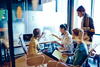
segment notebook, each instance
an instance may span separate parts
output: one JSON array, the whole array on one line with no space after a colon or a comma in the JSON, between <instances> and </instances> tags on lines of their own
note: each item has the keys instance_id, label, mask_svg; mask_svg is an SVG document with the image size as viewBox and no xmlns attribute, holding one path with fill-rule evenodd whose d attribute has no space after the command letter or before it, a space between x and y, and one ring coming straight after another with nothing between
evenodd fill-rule
<instances>
[{"instance_id":1,"label":"notebook","mask_svg":"<svg viewBox=\"0 0 100 67\"><path fill-rule=\"evenodd\" d=\"M62 61L66 62L68 58L68 56L64 57L63 57L61 52L57 50L55 50L52 55L58 59L58 60L62 60Z\"/></svg>"}]
</instances>

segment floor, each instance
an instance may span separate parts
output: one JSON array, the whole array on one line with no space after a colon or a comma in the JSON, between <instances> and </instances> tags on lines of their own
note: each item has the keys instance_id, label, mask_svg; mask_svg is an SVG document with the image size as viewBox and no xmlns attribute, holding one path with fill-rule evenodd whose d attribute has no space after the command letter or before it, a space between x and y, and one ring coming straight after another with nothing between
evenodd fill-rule
<instances>
[{"instance_id":1,"label":"floor","mask_svg":"<svg viewBox=\"0 0 100 67\"><path fill-rule=\"evenodd\" d=\"M26 56L22 56L24 57L21 57L17 59L16 60L16 67L35 67L33 66L28 66L26 62ZM39 66L39 67L43 67L43 66ZM45 64L44 67L46 67L46 66Z\"/></svg>"},{"instance_id":2,"label":"floor","mask_svg":"<svg viewBox=\"0 0 100 67\"><path fill-rule=\"evenodd\" d=\"M23 56L17 59L16 60L16 67L35 67L33 66L28 66L26 62L26 56ZM95 63L94 64L93 59L89 58L89 61L90 67L97 67L97 63ZM4 63L6 64L2 67L12 67L10 66L11 64L9 63ZM46 64L43 66L38 66L41 67L47 67ZM9 64L10 64L10 65L9 65Z\"/></svg>"},{"instance_id":3,"label":"floor","mask_svg":"<svg viewBox=\"0 0 100 67\"><path fill-rule=\"evenodd\" d=\"M25 56L22 56L22 57L16 59L16 67L32 67L32 66L27 66L27 64L26 64L26 59L25 59ZM95 44L98 44L98 47L94 49L96 50L97 54L100 54L100 41L98 39L100 39L100 38L95 38L93 41L96 43L93 43L95 47ZM18 54L24 53L22 47L16 48L14 50L15 51L15 55L18 55ZM97 63L95 63L93 62L93 59L89 58L89 64L90 64L90 67L97 67ZM3 67L11 67L9 66L9 63L5 63L5 65ZM99 42L96 42L95 40L99 41ZM1 66L0 66L1 67ZM34 66L33 66L34 67ZM45 67L46 67L46 66Z\"/></svg>"}]
</instances>

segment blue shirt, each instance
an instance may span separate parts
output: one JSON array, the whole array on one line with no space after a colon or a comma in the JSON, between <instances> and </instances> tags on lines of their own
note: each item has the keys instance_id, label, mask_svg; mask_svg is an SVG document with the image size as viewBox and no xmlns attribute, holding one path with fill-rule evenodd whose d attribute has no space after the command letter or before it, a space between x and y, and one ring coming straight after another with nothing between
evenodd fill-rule
<instances>
[{"instance_id":1,"label":"blue shirt","mask_svg":"<svg viewBox=\"0 0 100 67\"><path fill-rule=\"evenodd\" d=\"M83 61L84 62L88 55L88 50L86 44L82 43L78 44L76 49L75 52L74 59L73 60L73 64L74 66L78 65L82 65Z\"/></svg>"}]
</instances>

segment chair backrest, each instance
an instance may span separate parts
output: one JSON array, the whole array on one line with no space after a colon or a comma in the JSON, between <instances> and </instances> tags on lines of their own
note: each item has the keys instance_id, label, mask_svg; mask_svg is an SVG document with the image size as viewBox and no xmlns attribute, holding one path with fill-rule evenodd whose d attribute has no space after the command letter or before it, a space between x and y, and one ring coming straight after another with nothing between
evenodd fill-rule
<instances>
[{"instance_id":1,"label":"chair backrest","mask_svg":"<svg viewBox=\"0 0 100 67\"><path fill-rule=\"evenodd\" d=\"M26 55L28 50L26 45L23 39L23 35L22 35L19 37L21 45L25 53Z\"/></svg>"},{"instance_id":2,"label":"chair backrest","mask_svg":"<svg viewBox=\"0 0 100 67\"><path fill-rule=\"evenodd\" d=\"M82 66L85 67L86 66L83 66L85 64L87 65L88 63L88 59L91 55L92 50L90 51L89 52L87 56L82 65Z\"/></svg>"},{"instance_id":3,"label":"chair backrest","mask_svg":"<svg viewBox=\"0 0 100 67\"><path fill-rule=\"evenodd\" d=\"M92 45L90 49L89 48L89 53L87 57L82 65L86 62L87 62L88 58L92 55L90 55L93 49L94 51L98 46L99 48L100 43L99 38L100 40L100 35L93 35L92 41Z\"/></svg>"},{"instance_id":4,"label":"chair backrest","mask_svg":"<svg viewBox=\"0 0 100 67\"><path fill-rule=\"evenodd\" d=\"M88 55L82 64L81 67L85 67L83 65L85 64L86 65L88 61L89 55L88 53Z\"/></svg>"}]
</instances>

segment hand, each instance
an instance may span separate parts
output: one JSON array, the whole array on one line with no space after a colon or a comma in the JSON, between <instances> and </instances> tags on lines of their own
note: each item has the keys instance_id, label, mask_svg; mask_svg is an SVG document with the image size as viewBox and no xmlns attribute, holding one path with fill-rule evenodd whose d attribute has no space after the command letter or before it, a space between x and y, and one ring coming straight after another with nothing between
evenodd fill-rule
<instances>
[{"instance_id":1,"label":"hand","mask_svg":"<svg viewBox=\"0 0 100 67\"><path fill-rule=\"evenodd\" d=\"M63 58L64 57L67 57L69 55L66 53L62 53Z\"/></svg>"},{"instance_id":2,"label":"hand","mask_svg":"<svg viewBox=\"0 0 100 67\"><path fill-rule=\"evenodd\" d=\"M58 50L66 51L67 49L68 48L60 47L59 46Z\"/></svg>"},{"instance_id":3,"label":"hand","mask_svg":"<svg viewBox=\"0 0 100 67\"><path fill-rule=\"evenodd\" d=\"M83 39L86 41L90 41L88 40L90 39L87 33L85 31Z\"/></svg>"},{"instance_id":4,"label":"hand","mask_svg":"<svg viewBox=\"0 0 100 67\"><path fill-rule=\"evenodd\" d=\"M81 28L85 31L90 30L90 27L83 27Z\"/></svg>"},{"instance_id":5,"label":"hand","mask_svg":"<svg viewBox=\"0 0 100 67\"><path fill-rule=\"evenodd\" d=\"M73 56L75 54L71 53L73 54L69 53L64 53L61 55L65 57L66 56Z\"/></svg>"},{"instance_id":6,"label":"hand","mask_svg":"<svg viewBox=\"0 0 100 67\"><path fill-rule=\"evenodd\" d=\"M59 61L60 62L64 62L61 58Z\"/></svg>"},{"instance_id":7,"label":"hand","mask_svg":"<svg viewBox=\"0 0 100 67\"><path fill-rule=\"evenodd\" d=\"M57 36L55 34L50 34L55 37Z\"/></svg>"},{"instance_id":8,"label":"hand","mask_svg":"<svg viewBox=\"0 0 100 67\"><path fill-rule=\"evenodd\" d=\"M95 30L93 29L91 29L90 32L95 32Z\"/></svg>"}]
</instances>

